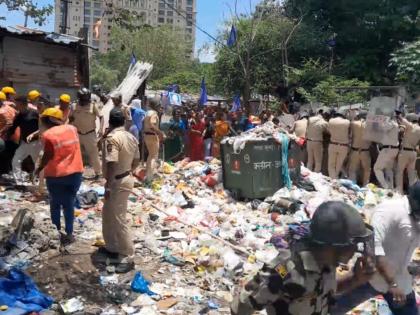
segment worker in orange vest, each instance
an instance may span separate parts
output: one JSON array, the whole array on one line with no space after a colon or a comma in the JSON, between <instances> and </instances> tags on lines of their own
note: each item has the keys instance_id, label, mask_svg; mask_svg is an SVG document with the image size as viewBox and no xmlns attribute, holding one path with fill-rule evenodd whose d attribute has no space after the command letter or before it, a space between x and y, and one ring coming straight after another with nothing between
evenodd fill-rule
<instances>
[{"instance_id":1,"label":"worker in orange vest","mask_svg":"<svg viewBox=\"0 0 420 315\"><path fill-rule=\"evenodd\" d=\"M5 92L1 92L0 97L0 137L4 142L4 149L1 153L0 158L0 174L8 173L12 168L12 160L15 152L18 146L18 134L9 136L8 130L12 127L16 114L16 110L11 106L7 96ZM5 91L5 88L1 89Z\"/></svg>"},{"instance_id":2,"label":"worker in orange vest","mask_svg":"<svg viewBox=\"0 0 420 315\"><path fill-rule=\"evenodd\" d=\"M40 102L41 98L41 94L39 91L35 90L30 90L32 91L29 91L27 96L28 104L28 108L32 109L37 110L38 103Z\"/></svg>"},{"instance_id":3,"label":"worker in orange vest","mask_svg":"<svg viewBox=\"0 0 420 315\"><path fill-rule=\"evenodd\" d=\"M76 127L68 124L63 124L63 113L60 109L54 108L48 108L42 113L41 117L42 123L47 129L41 136L41 140L44 148L44 152L39 166L36 171L37 176L43 169L45 176L48 190L50 197L50 202L51 218L53 223L61 233L61 226L60 221L62 207L64 211L65 225L65 230L66 234L61 234L61 241L64 246L74 242L73 232L74 214L74 206L77 192L79 189L82 181L83 165L78 133Z\"/></svg>"},{"instance_id":4,"label":"worker in orange vest","mask_svg":"<svg viewBox=\"0 0 420 315\"><path fill-rule=\"evenodd\" d=\"M71 105L71 99L70 95L66 94L62 94L59 98L59 105L56 106L56 108L60 109L63 113L63 121L64 123L68 123L69 121L69 117L71 113L72 108Z\"/></svg>"},{"instance_id":5,"label":"worker in orange vest","mask_svg":"<svg viewBox=\"0 0 420 315\"><path fill-rule=\"evenodd\" d=\"M10 106L15 107L14 99L16 95L16 92L14 88L9 86L5 86L7 87L3 87L1 90L6 96L6 101L2 102L5 104Z\"/></svg>"}]
</instances>

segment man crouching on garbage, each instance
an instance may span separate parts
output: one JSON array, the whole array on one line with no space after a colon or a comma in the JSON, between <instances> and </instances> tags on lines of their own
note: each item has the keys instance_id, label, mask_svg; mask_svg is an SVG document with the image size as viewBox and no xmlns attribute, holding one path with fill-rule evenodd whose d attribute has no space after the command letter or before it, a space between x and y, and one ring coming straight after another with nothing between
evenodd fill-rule
<instances>
[{"instance_id":1,"label":"man crouching on garbage","mask_svg":"<svg viewBox=\"0 0 420 315\"><path fill-rule=\"evenodd\" d=\"M268 315L325 315L329 314L333 296L338 292L349 291L368 281L374 272L373 254L367 249L372 248L373 234L371 228L364 223L360 214L352 207L342 202L333 201L321 204L312 218L307 235L299 240L290 243L290 249L283 249L279 251L279 255L269 264L265 264L258 274L247 284L238 297L236 297L231 307L232 315L252 315L254 311L266 309ZM336 267L340 264L346 264L353 256L362 242L365 255L357 259L353 271L340 279L336 279Z\"/></svg>"}]
</instances>

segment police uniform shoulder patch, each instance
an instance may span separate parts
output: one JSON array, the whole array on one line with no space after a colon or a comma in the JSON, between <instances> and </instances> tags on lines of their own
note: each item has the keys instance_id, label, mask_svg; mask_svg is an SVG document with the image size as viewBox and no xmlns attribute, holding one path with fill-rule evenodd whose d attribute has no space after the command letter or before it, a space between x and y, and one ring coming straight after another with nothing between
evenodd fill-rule
<instances>
[{"instance_id":1,"label":"police uniform shoulder patch","mask_svg":"<svg viewBox=\"0 0 420 315\"><path fill-rule=\"evenodd\" d=\"M107 152L109 153L113 151L113 147L112 143L108 143L107 146Z\"/></svg>"}]
</instances>

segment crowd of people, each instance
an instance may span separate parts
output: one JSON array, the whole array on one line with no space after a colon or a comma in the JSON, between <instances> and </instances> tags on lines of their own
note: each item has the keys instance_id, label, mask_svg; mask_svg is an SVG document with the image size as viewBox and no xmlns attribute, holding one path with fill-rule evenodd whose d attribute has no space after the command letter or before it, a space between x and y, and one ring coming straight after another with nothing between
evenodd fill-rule
<instances>
[{"instance_id":1,"label":"crowd of people","mask_svg":"<svg viewBox=\"0 0 420 315\"><path fill-rule=\"evenodd\" d=\"M410 185L409 194L382 204L373 212L372 226L366 226L361 216L354 208L341 202L322 203L316 210L305 237L291 241L289 249L282 250L273 262L264 266L258 275L246 285L235 298L232 307L232 314L251 314L256 310L266 309L268 314L341 314L369 297L382 293L395 314L417 314L411 275L406 271L412 255L420 240L420 184L417 180L415 165L420 134L419 118L414 114L403 115L399 110L387 123L376 161L373 157L375 145L366 140L366 112L360 110L351 120L343 110L333 113L321 110L311 115L302 111L288 131L296 138L301 138L308 168L317 172L325 171L333 179L344 176L366 185L371 179L371 163L378 182L385 188L393 188L395 168L397 189L403 192L403 174L407 171ZM241 133L269 121L279 125L281 117L266 110L258 118L240 110L234 113L218 108L185 107L173 110L172 118L162 124L164 114L156 100L133 99L129 105L124 104L122 95L117 93L110 95L111 105L107 130L102 112L103 98L85 88L80 89L74 102L68 94L62 94L54 105L35 90L19 96L12 87L3 87L0 93L0 134L1 174L11 172L17 187L26 184L27 179L39 178L38 193L42 199L44 180L48 191L52 222L60 232L63 246L74 242L73 230L75 197L83 180L84 166L82 151L95 173L89 180L105 180L105 200L102 212L104 246L97 251L101 258L115 265L120 273L133 269L134 249L126 216L128 198L134 186L133 174L142 159L147 159L145 182L152 181L161 150L163 160L174 161L187 157L195 161L220 156L220 143L225 136ZM348 262L359 249L360 242L364 246L354 270L338 280L335 269L339 264ZM61 211L64 211L65 227L61 233ZM34 165L32 169L24 164L29 156ZM342 294L336 306L332 307L331 300ZM374 241L375 254L366 250Z\"/></svg>"},{"instance_id":2,"label":"crowd of people","mask_svg":"<svg viewBox=\"0 0 420 315\"><path fill-rule=\"evenodd\" d=\"M392 117L383 123L381 138L374 142L369 140L369 130L366 122L367 111L361 110L353 114L353 119L349 118L350 113L346 111L329 112L321 110L311 116L303 111L291 130L297 137L305 139L306 143L307 167L311 170L317 172L323 172L333 179L342 178L347 178L364 186L376 180L381 187L387 189L396 189L399 193L404 194L405 173L408 178L408 185L413 185L418 179L416 166L417 156L417 149L420 139L420 133L419 116L414 113L403 114L401 110L397 109Z\"/></svg>"}]
</instances>

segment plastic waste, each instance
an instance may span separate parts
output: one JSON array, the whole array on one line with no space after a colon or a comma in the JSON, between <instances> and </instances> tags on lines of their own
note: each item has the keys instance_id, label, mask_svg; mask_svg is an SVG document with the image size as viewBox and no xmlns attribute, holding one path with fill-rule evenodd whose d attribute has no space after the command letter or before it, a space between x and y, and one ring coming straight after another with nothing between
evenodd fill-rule
<instances>
[{"instance_id":1,"label":"plastic waste","mask_svg":"<svg viewBox=\"0 0 420 315\"><path fill-rule=\"evenodd\" d=\"M76 297L71 299L70 299L65 302L60 304L61 307L64 314L71 314L79 311L83 311L84 309L84 305L81 299L81 297Z\"/></svg>"},{"instance_id":2,"label":"plastic waste","mask_svg":"<svg viewBox=\"0 0 420 315\"><path fill-rule=\"evenodd\" d=\"M39 312L50 307L53 302L52 298L40 292L32 279L20 270L11 269L7 277L0 277L0 305L6 305L9 307L14 307L26 310L28 312Z\"/></svg>"},{"instance_id":3,"label":"plastic waste","mask_svg":"<svg viewBox=\"0 0 420 315\"><path fill-rule=\"evenodd\" d=\"M149 288L150 282L147 281L143 276L141 272L136 272L136 273L132 282L131 285L132 290L137 293L141 293L143 294L145 293L149 295L150 296L156 295L156 293L152 292Z\"/></svg>"},{"instance_id":4,"label":"plastic waste","mask_svg":"<svg viewBox=\"0 0 420 315\"><path fill-rule=\"evenodd\" d=\"M165 249L164 253L163 260L176 266L184 266L185 264L185 260L182 260L184 259L178 257L172 256L170 251L167 249Z\"/></svg>"}]
</instances>

